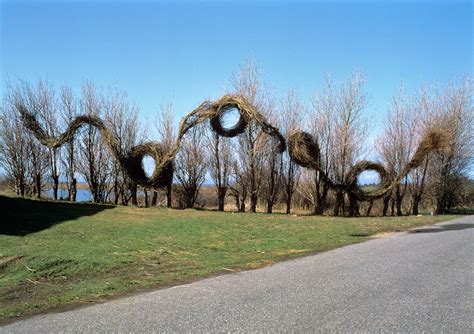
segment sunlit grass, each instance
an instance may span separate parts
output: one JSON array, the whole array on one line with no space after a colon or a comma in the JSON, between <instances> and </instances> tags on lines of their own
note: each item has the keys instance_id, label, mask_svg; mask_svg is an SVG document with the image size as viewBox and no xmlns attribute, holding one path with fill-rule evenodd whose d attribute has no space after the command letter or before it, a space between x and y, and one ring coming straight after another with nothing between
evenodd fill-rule
<instances>
[{"instance_id":1,"label":"sunlit grass","mask_svg":"<svg viewBox=\"0 0 474 334\"><path fill-rule=\"evenodd\" d=\"M102 300L108 297L144 289L162 287L219 273L257 268L288 258L331 249L365 240L376 233L396 231L449 219L454 216L431 217L361 218L341 218L308 216L224 213L219 212L155 208L115 207L94 205L60 204L16 199L0 196L2 208L6 213L0 226L0 322L19 315L32 314Z\"/></svg>"}]
</instances>

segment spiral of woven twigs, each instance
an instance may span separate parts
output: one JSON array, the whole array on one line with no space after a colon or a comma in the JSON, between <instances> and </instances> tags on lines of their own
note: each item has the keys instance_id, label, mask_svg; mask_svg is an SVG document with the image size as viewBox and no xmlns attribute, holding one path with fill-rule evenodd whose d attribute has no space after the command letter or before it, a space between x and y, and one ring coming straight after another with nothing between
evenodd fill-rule
<instances>
[{"instance_id":1,"label":"spiral of woven twigs","mask_svg":"<svg viewBox=\"0 0 474 334\"><path fill-rule=\"evenodd\" d=\"M220 135L230 137L236 136L245 130L249 122L256 122L266 134L276 137L279 141L279 151L283 152L286 148L285 140L278 130L267 122L264 116L242 97L237 95L225 95L215 102L205 101L195 109L184 117L180 123L177 139L173 147L165 148L160 143L152 141L143 143L134 147L130 151L122 153L118 140L107 128L100 118L93 116L79 116L73 119L64 132L56 138L48 136L37 120L34 114L27 110L25 106L19 103L16 106L22 117L24 124L36 137L42 144L52 148L57 148L72 140L76 132L81 126L86 124L96 127L101 133L103 142L107 145L111 153L118 161L132 180L143 187L158 189L171 184L173 176L173 162L181 146L185 134L195 126L209 119L212 129ZM239 111L240 118L236 125L229 129L224 128L221 123L223 114L234 108ZM154 173L149 177L145 173L142 161L145 156L151 156L155 162Z\"/></svg>"},{"instance_id":2,"label":"spiral of woven twigs","mask_svg":"<svg viewBox=\"0 0 474 334\"><path fill-rule=\"evenodd\" d=\"M267 122L264 116L258 112L242 97L234 95L226 95L211 105L209 108L211 112L210 122L211 126L216 133L222 136L229 137L233 137L242 133L246 128L249 122L252 121L256 122L266 134L276 137L279 142L278 148L280 153L284 152L286 149L286 143L285 139L278 129ZM231 109L235 109L239 110L240 116L238 121L235 126L227 129L223 128L221 121L224 114Z\"/></svg>"},{"instance_id":3,"label":"spiral of woven twigs","mask_svg":"<svg viewBox=\"0 0 474 334\"><path fill-rule=\"evenodd\" d=\"M419 145L412 158L398 175L392 175L382 164L364 160L357 163L349 170L346 183L340 184L333 182L324 171L319 163L320 153L320 148L316 140L308 133L299 131L291 134L288 139L288 147L290 156L295 162L301 166L318 171L322 179L327 183L330 188L337 189L341 189L351 194L360 201L368 201L382 197L389 192L413 169L418 167L429 153L433 151L449 151L449 134L441 129L430 130L425 136L424 136ZM377 190L369 193L362 190L357 183L358 177L362 172L372 170L376 172L380 175L381 185Z\"/></svg>"},{"instance_id":4,"label":"spiral of woven twigs","mask_svg":"<svg viewBox=\"0 0 474 334\"><path fill-rule=\"evenodd\" d=\"M260 125L262 131L277 138L279 142L278 148L280 153L286 149L286 141L277 128L268 123L263 115L256 111L254 107L241 96L235 95L225 95L215 102L205 101L195 109L184 117L180 123L177 139L173 147L165 148L159 142L150 141L136 146L126 153L122 152L118 141L107 128L100 118L93 116L78 116L70 123L65 131L57 138L48 136L36 119L22 104L16 104L25 125L36 137L43 144L52 148L59 147L73 139L76 131L84 124L88 124L99 129L103 140L113 155L119 162L132 180L143 187L158 189L171 184L173 176L173 162L181 146L183 138L188 131L197 125L209 119L212 129L220 136L233 137L244 132L250 121ZM361 201L367 201L382 197L390 191L413 169L418 167L429 153L436 150L449 150L449 135L443 130L431 130L424 136L412 158L399 175L391 175L383 165L369 161L361 161L355 164L349 171L346 183L340 184L333 182L320 166L320 148L315 138L308 133L299 131L290 135L288 139L288 147L291 158L300 166L319 171L320 176L330 188L343 190L351 194ZM359 175L366 170L374 170L380 175L381 185L378 190L369 193L365 192L358 186L357 181ZM222 116L231 109L239 110L240 117L235 126L226 129L222 125ZM151 156L155 162L154 173L149 178L145 173L142 162L145 156Z\"/></svg>"}]
</instances>

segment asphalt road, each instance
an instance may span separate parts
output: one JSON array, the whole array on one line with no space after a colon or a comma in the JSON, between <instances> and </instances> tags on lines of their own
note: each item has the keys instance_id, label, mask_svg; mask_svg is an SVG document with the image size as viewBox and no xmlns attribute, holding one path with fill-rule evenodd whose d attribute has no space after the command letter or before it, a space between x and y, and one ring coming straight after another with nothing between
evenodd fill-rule
<instances>
[{"instance_id":1,"label":"asphalt road","mask_svg":"<svg viewBox=\"0 0 474 334\"><path fill-rule=\"evenodd\" d=\"M474 263L473 259L474 215L439 224L410 233L403 233L341 248L333 251L281 263L261 269L216 277L189 284L116 300L102 304L63 313L35 317L0 328L0 333L83 332L252 332L398 332L411 333L416 332L473 333L474 306Z\"/></svg>"}]
</instances>

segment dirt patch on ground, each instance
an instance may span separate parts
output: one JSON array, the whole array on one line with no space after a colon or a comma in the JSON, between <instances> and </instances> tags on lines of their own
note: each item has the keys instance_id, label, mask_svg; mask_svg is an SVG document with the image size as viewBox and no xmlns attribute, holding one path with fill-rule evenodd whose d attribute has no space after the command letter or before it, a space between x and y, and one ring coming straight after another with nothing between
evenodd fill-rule
<instances>
[{"instance_id":1,"label":"dirt patch on ground","mask_svg":"<svg viewBox=\"0 0 474 334\"><path fill-rule=\"evenodd\" d=\"M21 259L23 257L21 256L0 256L0 269L1 269L14 262Z\"/></svg>"},{"instance_id":2,"label":"dirt patch on ground","mask_svg":"<svg viewBox=\"0 0 474 334\"><path fill-rule=\"evenodd\" d=\"M370 239L374 239L388 237L393 236L401 232L381 232L383 233L378 233L371 236Z\"/></svg>"}]
</instances>

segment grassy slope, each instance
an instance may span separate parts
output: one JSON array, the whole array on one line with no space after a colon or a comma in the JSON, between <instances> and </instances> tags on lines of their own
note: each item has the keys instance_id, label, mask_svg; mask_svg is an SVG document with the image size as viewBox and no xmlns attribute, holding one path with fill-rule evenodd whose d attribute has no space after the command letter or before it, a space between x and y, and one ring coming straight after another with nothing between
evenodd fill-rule
<instances>
[{"instance_id":1,"label":"grassy slope","mask_svg":"<svg viewBox=\"0 0 474 334\"><path fill-rule=\"evenodd\" d=\"M438 217L363 218L340 218L305 216L225 213L189 210L182 211L157 208L148 209L40 202L0 196L0 206L4 211L0 231L0 322L16 316L63 308L68 306L103 300L105 297L187 281L225 271L257 268L293 256L322 251L365 240L375 233L404 230L410 228L452 218L448 216Z\"/></svg>"}]
</instances>

